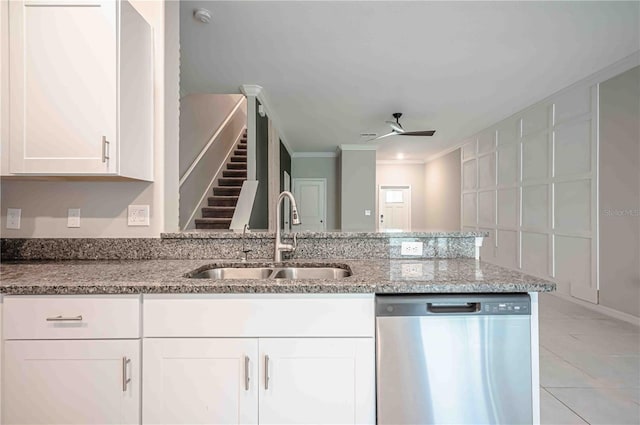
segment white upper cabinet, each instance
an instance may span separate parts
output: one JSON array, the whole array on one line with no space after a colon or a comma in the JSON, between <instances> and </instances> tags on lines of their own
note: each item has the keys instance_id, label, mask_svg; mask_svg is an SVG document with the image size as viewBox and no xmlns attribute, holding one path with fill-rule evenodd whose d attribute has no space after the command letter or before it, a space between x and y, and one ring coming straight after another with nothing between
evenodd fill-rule
<instances>
[{"instance_id":1,"label":"white upper cabinet","mask_svg":"<svg viewBox=\"0 0 640 425\"><path fill-rule=\"evenodd\" d=\"M59 1L30 0L9 2L10 31L9 36L10 88L9 173L26 175L87 175L114 176L153 181L153 111L152 30L142 16L126 1Z\"/></svg>"}]
</instances>

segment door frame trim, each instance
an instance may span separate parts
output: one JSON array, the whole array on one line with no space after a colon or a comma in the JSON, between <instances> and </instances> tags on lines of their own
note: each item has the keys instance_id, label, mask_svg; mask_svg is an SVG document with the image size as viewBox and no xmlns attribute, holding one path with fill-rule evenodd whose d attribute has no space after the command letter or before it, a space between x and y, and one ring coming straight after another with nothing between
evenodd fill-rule
<instances>
[{"instance_id":1,"label":"door frame trim","mask_svg":"<svg viewBox=\"0 0 640 425\"><path fill-rule=\"evenodd\" d=\"M327 178L313 178L309 177L299 178L295 178L291 177L291 183L292 187L291 188L292 192L296 197L295 188L296 181L322 181L324 188L324 193L323 214L324 218L323 223L323 231L327 231Z\"/></svg>"},{"instance_id":2,"label":"door frame trim","mask_svg":"<svg viewBox=\"0 0 640 425\"><path fill-rule=\"evenodd\" d=\"M380 216L380 193L382 189L391 189L395 188L402 189L408 189L409 193L408 200L408 230L405 232L411 232L412 226L412 211L411 209L412 205L411 201L412 197L412 186L409 184L378 184L376 194L376 231L381 232L379 216Z\"/></svg>"}]
</instances>

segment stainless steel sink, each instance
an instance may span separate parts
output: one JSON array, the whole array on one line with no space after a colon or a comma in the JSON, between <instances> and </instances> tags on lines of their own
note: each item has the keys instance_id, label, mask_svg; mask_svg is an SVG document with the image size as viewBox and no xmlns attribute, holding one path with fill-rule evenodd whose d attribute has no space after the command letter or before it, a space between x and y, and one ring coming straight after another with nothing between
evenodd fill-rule
<instances>
[{"instance_id":1,"label":"stainless steel sink","mask_svg":"<svg viewBox=\"0 0 640 425\"><path fill-rule=\"evenodd\" d=\"M315 268L311 267L287 267L285 268L277 269L271 277L275 279L338 279L351 276L351 272L342 268L328 267L319 267Z\"/></svg>"},{"instance_id":2,"label":"stainless steel sink","mask_svg":"<svg viewBox=\"0 0 640 425\"><path fill-rule=\"evenodd\" d=\"M252 268L221 267L219 268L212 268L203 270L188 277L195 278L222 279L265 279L270 277L274 271L272 268L258 267Z\"/></svg>"},{"instance_id":3,"label":"stainless steel sink","mask_svg":"<svg viewBox=\"0 0 640 425\"><path fill-rule=\"evenodd\" d=\"M191 278L224 280L237 279L288 279L292 280L303 279L341 279L352 275L350 268L346 265L339 265L339 267L326 266L321 264L307 265L288 265L268 266L244 264L244 265L236 267L232 265L217 266L215 265L195 270L185 276Z\"/></svg>"}]
</instances>

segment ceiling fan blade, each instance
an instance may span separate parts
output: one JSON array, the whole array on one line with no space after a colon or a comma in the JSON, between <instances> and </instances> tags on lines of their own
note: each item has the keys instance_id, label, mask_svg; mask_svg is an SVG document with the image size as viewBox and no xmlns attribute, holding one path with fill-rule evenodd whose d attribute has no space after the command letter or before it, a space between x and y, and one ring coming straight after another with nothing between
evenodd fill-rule
<instances>
[{"instance_id":1,"label":"ceiling fan blade","mask_svg":"<svg viewBox=\"0 0 640 425\"><path fill-rule=\"evenodd\" d=\"M432 136L435 134L435 130L429 130L427 131L418 131L404 132L397 135L410 136Z\"/></svg>"},{"instance_id":2,"label":"ceiling fan blade","mask_svg":"<svg viewBox=\"0 0 640 425\"><path fill-rule=\"evenodd\" d=\"M385 138L391 136L400 134L392 130L392 132L382 135L372 139L366 140L369 142L374 141Z\"/></svg>"},{"instance_id":3,"label":"ceiling fan blade","mask_svg":"<svg viewBox=\"0 0 640 425\"><path fill-rule=\"evenodd\" d=\"M393 121L384 121L397 133L404 133L405 131L401 125L400 124Z\"/></svg>"}]
</instances>

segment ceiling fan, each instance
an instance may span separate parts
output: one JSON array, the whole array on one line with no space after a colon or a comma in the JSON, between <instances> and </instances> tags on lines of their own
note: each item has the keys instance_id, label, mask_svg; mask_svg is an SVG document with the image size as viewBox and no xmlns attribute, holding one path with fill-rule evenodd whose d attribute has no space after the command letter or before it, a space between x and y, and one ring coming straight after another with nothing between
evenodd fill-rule
<instances>
[{"instance_id":1,"label":"ceiling fan","mask_svg":"<svg viewBox=\"0 0 640 425\"><path fill-rule=\"evenodd\" d=\"M395 118L395 121L384 121L391 127L392 131L388 133L369 140L369 141L373 141L377 140L391 136L432 136L435 134L435 130L417 131L405 131L399 122L399 120L402 115L399 111L391 115Z\"/></svg>"}]
</instances>

